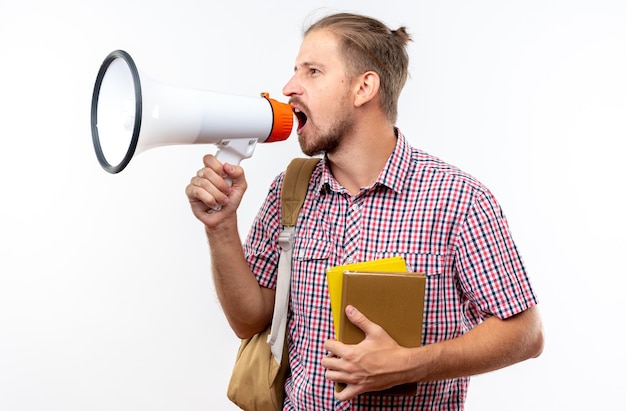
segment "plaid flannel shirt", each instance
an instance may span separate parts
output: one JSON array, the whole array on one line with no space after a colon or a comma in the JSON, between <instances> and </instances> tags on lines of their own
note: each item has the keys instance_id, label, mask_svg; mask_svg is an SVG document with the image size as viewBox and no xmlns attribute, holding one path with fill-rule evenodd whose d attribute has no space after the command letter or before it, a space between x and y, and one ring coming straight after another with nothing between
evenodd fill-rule
<instances>
[{"instance_id":1,"label":"plaid flannel shirt","mask_svg":"<svg viewBox=\"0 0 626 411\"><path fill-rule=\"evenodd\" d=\"M339 402L333 397L334 384L326 379L320 363L325 353L323 345L326 340L335 338L325 273L326 269L333 266L400 255L405 258L409 270L426 274L427 280L423 326L423 345L459 337L490 315L505 319L535 305L537 301L520 256L510 234L505 216L490 191L470 175L422 151L411 147L398 129L398 141L395 149L375 183L354 197L334 179L324 161L313 172L306 199L299 217L293 251L288 344L292 374L286 385L285 410L463 410L469 377L419 384L417 397L401 397L362 395L348 402ZM281 228L280 193L283 177L282 173L271 184L268 195L251 227L244 249L250 266L262 286L274 289L279 255L278 236Z\"/></svg>"}]
</instances>

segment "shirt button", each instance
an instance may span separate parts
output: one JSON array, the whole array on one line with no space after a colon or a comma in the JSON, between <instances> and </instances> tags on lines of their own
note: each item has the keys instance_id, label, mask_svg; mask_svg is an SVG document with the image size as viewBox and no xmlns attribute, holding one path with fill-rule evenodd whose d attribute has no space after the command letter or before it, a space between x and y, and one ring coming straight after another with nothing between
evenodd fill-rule
<instances>
[{"instance_id":1,"label":"shirt button","mask_svg":"<svg viewBox=\"0 0 626 411\"><path fill-rule=\"evenodd\" d=\"M353 204L351 207L352 210L356 212L357 210L358 212L360 208L358 204Z\"/></svg>"}]
</instances>

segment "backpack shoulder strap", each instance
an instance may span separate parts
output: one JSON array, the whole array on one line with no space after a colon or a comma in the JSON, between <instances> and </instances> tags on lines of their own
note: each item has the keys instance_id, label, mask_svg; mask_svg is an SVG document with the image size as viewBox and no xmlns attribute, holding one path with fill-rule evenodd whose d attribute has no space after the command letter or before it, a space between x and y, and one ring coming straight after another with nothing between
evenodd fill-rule
<instances>
[{"instance_id":1,"label":"backpack shoulder strap","mask_svg":"<svg viewBox=\"0 0 626 411\"><path fill-rule=\"evenodd\" d=\"M300 209L305 199L312 172L321 158L296 158L291 161L286 171L281 192L281 211L283 227L279 236L279 242L281 250L279 260L274 310L271 329L267 341L271 348L272 355L279 365L284 358L286 328L290 287L291 265L292 249L295 227Z\"/></svg>"},{"instance_id":2,"label":"backpack shoulder strap","mask_svg":"<svg viewBox=\"0 0 626 411\"><path fill-rule=\"evenodd\" d=\"M291 227L296 225L299 212L305 198L312 173L314 169L321 159L319 158L294 158L287 167L281 192L281 206L282 222L283 226Z\"/></svg>"}]
</instances>

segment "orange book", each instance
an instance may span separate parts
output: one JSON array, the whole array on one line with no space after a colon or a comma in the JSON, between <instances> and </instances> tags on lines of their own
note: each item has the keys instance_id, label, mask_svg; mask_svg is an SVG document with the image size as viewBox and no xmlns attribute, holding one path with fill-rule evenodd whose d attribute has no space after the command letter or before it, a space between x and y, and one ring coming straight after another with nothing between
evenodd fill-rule
<instances>
[{"instance_id":1,"label":"orange book","mask_svg":"<svg viewBox=\"0 0 626 411\"><path fill-rule=\"evenodd\" d=\"M421 345L424 302L426 279L425 274L406 272L370 272L345 270L343 275L340 322L338 340L347 344L356 344L363 340L364 334L360 329L349 321L345 313L346 306L351 305L355 307L373 322L379 325L400 345L406 347L417 347ZM379 395L417 395L417 383L400 385L386 390L375 392ZM337 391L343 389L342 385L337 383Z\"/></svg>"}]
</instances>

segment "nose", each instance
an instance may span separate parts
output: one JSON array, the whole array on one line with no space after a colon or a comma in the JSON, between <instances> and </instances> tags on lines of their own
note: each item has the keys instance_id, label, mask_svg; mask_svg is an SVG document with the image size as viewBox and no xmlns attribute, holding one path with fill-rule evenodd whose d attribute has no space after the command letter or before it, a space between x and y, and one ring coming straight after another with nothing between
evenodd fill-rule
<instances>
[{"instance_id":1,"label":"nose","mask_svg":"<svg viewBox=\"0 0 626 411\"><path fill-rule=\"evenodd\" d=\"M284 86L282 90L283 94L287 97L293 96L294 95L301 94L301 88L297 82L296 79L296 74L294 74L290 79Z\"/></svg>"}]
</instances>

